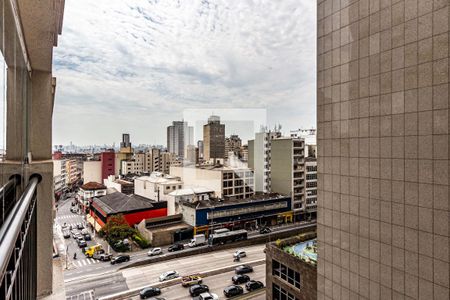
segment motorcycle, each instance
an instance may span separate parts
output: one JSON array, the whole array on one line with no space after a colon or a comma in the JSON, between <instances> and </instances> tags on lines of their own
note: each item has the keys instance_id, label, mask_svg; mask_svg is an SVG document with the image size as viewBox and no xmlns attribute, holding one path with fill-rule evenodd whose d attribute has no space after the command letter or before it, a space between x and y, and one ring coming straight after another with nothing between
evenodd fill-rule
<instances>
[{"instance_id":1,"label":"motorcycle","mask_svg":"<svg viewBox=\"0 0 450 300\"><path fill-rule=\"evenodd\" d=\"M240 256L238 255L239 256L235 256L233 261L235 262L239 262L240 260Z\"/></svg>"}]
</instances>

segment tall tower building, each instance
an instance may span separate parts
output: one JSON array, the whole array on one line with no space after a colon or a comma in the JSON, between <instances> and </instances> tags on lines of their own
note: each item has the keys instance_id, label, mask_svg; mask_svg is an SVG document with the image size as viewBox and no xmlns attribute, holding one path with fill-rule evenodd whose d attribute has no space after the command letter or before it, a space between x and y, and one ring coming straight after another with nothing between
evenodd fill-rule
<instances>
[{"instance_id":1,"label":"tall tower building","mask_svg":"<svg viewBox=\"0 0 450 300\"><path fill-rule=\"evenodd\" d=\"M449 1L414 0L370 1L365 0L347 1L318 0L317 5L317 41L318 197L318 299L449 299L449 109Z\"/></svg>"},{"instance_id":2,"label":"tall tower building","mask_svg":"<svg viewBox=\"0 0 450 300\"><path fill-rule=\"evenodd\" d=\"M167 127L167 146L168 152L176 154L178 157L182 158L184 157L185 149L187 145L193 145L194 135L194 130L192 126L188 126L187 122L181 121L173 121L171 125Z\"/></svg>"},{"instance_id":3,"label":"tall tower building","mask_svg":"<svg viewBox=\"0 0 450 300\"><path fill-rule=\"evenodd\" d=\"M124 153L131 154L133 151L131 144L130 138L130 134L126 133L123 133L122 136L122 140L120 144L120 153Z\"/></svg>"},{"instance_id":4,"label":"tall tower building","mask_svg":"<svg viewBox=\"0 0 450 300\"><path fill-rule=\"evenodd\" d=\"M209 161L207 160L214 159L225 159L225 125L220 123L220 117L212 115L208 119L208 123L203 126L203 152L204 160Z\"/></svg>"}]
</instances>

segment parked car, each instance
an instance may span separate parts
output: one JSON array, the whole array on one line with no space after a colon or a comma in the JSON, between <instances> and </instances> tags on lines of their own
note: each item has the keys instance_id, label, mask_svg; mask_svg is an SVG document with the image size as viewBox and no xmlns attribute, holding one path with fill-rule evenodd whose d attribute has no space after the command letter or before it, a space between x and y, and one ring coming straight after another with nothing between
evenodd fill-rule
<instances>
[{"instance_id":1,"label":"parked car","mask_svg":"<svg viewBox=\"0 0 450 300\"><path fill-rule=\"evenodd\" d=\"M111 260L111 264L113 264L113 265L117 263L128 262L130 260L130 256L128 255L122 254L124 255L119 255L115 257L114 256Z\"/></svg>"},{"instance_id":2,"label":"parked car","mask_svg":"<svg viewBox=\"0 0 450 300\"><path fill-rule=\"evenodd\" d=\"M194 300L218 300L219 298L216 294L208 292L205 292L196 297L192 298Z\"/></svg>"},{"instance_id":3,"label":"parked car","mask_svg":"<svg viewBox=\"0 0 450 300\"><path fill-rule=\"evenodd\" d=\"M71 237L69 236L71 236L69 231L68 230L64 230L66 231L63 231L63 235L64 239L67 239Z\"/></svg>"},{"instance_id":4,"label":"parked car","mask_svg":"<svg viewBox=\"0 0 450 300\"><path fill-rule=\"evenodd\" d=\"M247 291L253 291L264 287L264 285L261 281L249 280L245 285L245 289L246 287Z\"/></svg>"},{"instance_id":5,"label":"parked car","mask_svg":"<svg viewBox=\"0 0 450 300\"><path fill-rule=\"evenodd\" d=\"M70 210L70 212L75 213L77 213L78 209L75 207L71 207Z\"/></svg>"},{"instance_id":6,"label":"parked car","mask_svg":"<svg viewBox=\"0 0 450 300\"><path fill-rule=\"evenodd\" d=\"M207 285L199 284L194 284L196 285L192 285L189 289L189 292L192 297L195 297L200 295L201 294L209 291L209 287Z\"/></svg>"},{"instance_id":7,"label":"parked car","mask_svg":"<svg viewBox=\"0 0 450 300\"><path fill-rule=\"evenodd\" d=\"M92 239L90 234L88 232L87 234L83 234L83 238L87 241L91 241L91 239Z\"/></svg>"},{"instance_id":8,"label":"parked car","mask_svg":"<svg viewBox=\"0 0 450 300\"><path fill-rule=\"evenodd\" d=\"M246 252L244 250L240 249L236 251L233 255L235 257L239 257L237 256L241 257L239 258L246 257Z\"/></svg>"},{"instance_id":9,"label":"parked car","mask_svg":"<svg viewBox=\"0 0 450 300\"><path fill-rule=\"evenodd\" d=\"M81 230L85 228L84 227L82 223L78 223L77 225L77 229Z\"/></svg>"},{"instance_id":10,"label":"parked car","mask_svg":"<svg viewBox=\"0 0 450 300\"><path fill-rule=\"evenodd\" d=\"M83 248L87 246L87 242L83 239L80 239L77 241L79 248Z\"/></svg>"},{"instance_id":11,"label":"parked car","mask_svg":"<svg viewBox=\"0 0 450 300\"><path fill-rule=\"evenodd\" d=\"M146 299L150 297L156 296L161 294L161 290L159 288L153 287L148 287L143 289L142 289L139 294L141 299Z\"/></svg>"},{"instance_id":12,"label":"parked car","mask_svg":"<svg viewBox=\"0 0 450 300\"><path fill-rule=\"evenodd\" d=\"M149 256L159 255L163 253L162 249L158 247L154 248L153 248L148 251L147 254Z\"/></svg>"},{"instance_id":13,"label":"parked car","mask_svg":"<svg viewBox=\"0 0 450 300\"><path fill-rule=\"evenodd\" d=\"M263 234L270 233L272 230L268 227L262 227L263 228L260 228L259 232L261 233L259 234Z\"/></svg>"},{"instance_id":14,"label":"parked car","mask_svg":"<svg viewBox=\"0 0 450 300\"><path fill-rule=\"evenodd\" d=\"M164 281L176 278L180 276L178 273L179 272L172 270L174 271L169 271L164 273L159 276L159 281Z\"/></svg>"},{"instance_id":15,"label":"parked car","mask_svg":"<svg viewBox=\"0 0 450 300\"><path fill-rule=\"evenodd\" d=\"M250 281L250 277L248 275L240 274L238 275L234 275L232 278L232 282L235 284L240 284L245 283L249 281Z\"/></svg>"},{"instance_id":16,"label":"parked car","mask_svg":"<svg viewBox=\"0 0 450 300\"><path fill-rule=\"evenodd\" d=\"M169 245L168 251L170 252L182 250L184 249L184 245L180 243L175 243L177 244L174 244L170 246Z\"/></svg>"},{"instance_id":17,"label":"parked car","mask_svg":"<svg viewBox=\"0 0 450 300\"><path fill-rule=\"evenodd\" d=\"M247 265L242 265L235 268L235 273L239 275L239 274L243 274L253 272L253 268L251 266Z\"/></svg>"},{"instance_id":18,"label":"parked car","mask_svg":"<svg viewBox=\"0 0 450 300\"><path fill-rule=\"evenodd\" d=\"M73 229L70 231L73 238L74 237L75 239L75 235L79 234L79 231L77 229Z\"/></svg>"},{"instance_id":19,"label":"parked car","mask_svg":"<svg viewBox=\"0 0 450 300\"><path fill-rule=\"evenodd\" d=\"M227 298L232 297L243 294L243 292L244 292L242 287L238 285L232 285L225 287L225 289L223 291L224 294Z\"/></svg>"}]
</instances>

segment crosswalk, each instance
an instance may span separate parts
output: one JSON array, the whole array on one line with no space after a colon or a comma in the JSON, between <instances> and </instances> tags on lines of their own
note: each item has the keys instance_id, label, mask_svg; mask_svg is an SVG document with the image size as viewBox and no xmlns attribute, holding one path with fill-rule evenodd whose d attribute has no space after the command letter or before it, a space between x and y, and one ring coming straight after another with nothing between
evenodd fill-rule
<instances>
[{"instance_id":1,"label":"crosswalk","mask_svg":"<svg viewBox=\"0 0 450 300\"><path fill-rule=\"evenodd\" d=\"M78 215L64 215L62 216L58 216L57 215L56 220L69 219L76 218L80 218L80 216Z\"/></svg>"},{"instance_id":2,"label":"crosswalk","mask_svg":"<svg viewBox=\"0 0 450 300\"><path fill-rule=\"evenodd\" d=\"M80 259L74 260L72 261L75 266L80 267L89 265L94 264L100 263L100 261L95 259L89 258L85 258L87 259Z\"/></svg>"}]
</instances>

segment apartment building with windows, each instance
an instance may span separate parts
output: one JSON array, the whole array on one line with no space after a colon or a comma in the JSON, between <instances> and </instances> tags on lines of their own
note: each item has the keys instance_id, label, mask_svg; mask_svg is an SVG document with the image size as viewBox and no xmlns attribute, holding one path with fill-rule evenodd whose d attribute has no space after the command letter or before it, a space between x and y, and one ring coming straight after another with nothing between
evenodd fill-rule
<instances>
[{"instance_id":1,"label":"apartment building with windows","mask_svg":"<svg viewBox=\"0 0 450 300\"><path fill-rule=\"evenodd\" d=\"M317 5L317 56L318 182L318 235L319 253L317 286L319 299L449 299L449 222L450 218L448 165L449 161L449 93L449 1L414 0L402 1L340 1L318 0Z\"/></svg>"},{"instance_id":2,"label":"apartment building with windows","mask_svg":"<svg viewBox=\"0 0 450 300\"><path fill-rule=\"evenodd\" d=\"M317 159L313 157L305 157L305 204L306 216L315 219L317 212Z\"/></svg>"},{"instance_id":3,"label":"apartment building with windows","mask_svg":"<svg viewBox=\"0 0 450 300\"><path fill-rule=\"evenodd\" d=\"M168 175L160 172L154 172L147 176L143 176L135 178L134 183L135 194L155 201L167 201L171 199L169 195L171 192L182 189L184 184L181 178L177 176Z\"/></svg>"},{"instance_id":4,"label":"apartment building with windows","mask_svg":"<svg viewBox=\"0 0 450 300\"><path fill-rule=\"evenodd\" d=\"M303 139L287 137L279 137L271 141L271 163L270 167L271 171L271 191L291 196L292 197L293 209L296 220L304 220L306 216L305 177L305 159L304 154L305 144Z\"/></svg>"},{"instance_id":5,"label":"apartment building with windows","mask_svg":"<svg viewBox=\"0 0 450 300\"><path fill-rule=\"evenodd\" d=\"M271 191L271 146L272 140L281 137L281 132L277 130L272 131L266 131L260 132L255 134L255 140L248 140L248 166L254 171L255 181L255 191L262 192L266 193Z\"/></svg>"}]
</instances>

